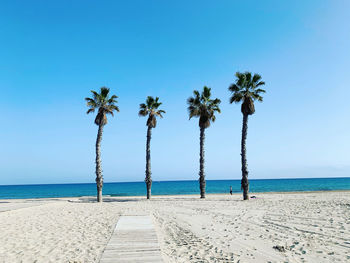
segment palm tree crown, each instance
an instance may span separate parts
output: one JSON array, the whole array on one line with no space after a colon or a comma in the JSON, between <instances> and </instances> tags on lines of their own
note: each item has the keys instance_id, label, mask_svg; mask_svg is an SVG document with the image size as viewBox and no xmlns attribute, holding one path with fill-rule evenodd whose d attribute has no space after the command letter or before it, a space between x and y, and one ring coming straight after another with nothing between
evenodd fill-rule
<instances>
[{"instance_id":1,"label":"palm tree crown","mask_svg":"<svg viewBox=\"0 0 350 263\"><path fill-rule=\"evenodd\" d=\"M188 105L189 119L193 117L199 117L199 126L202 128L207 128L210 126L210 122L215 122L216 117L215 116L215 112L222 113L218 105L222 102L217 98L213 100L210 98L211 94L211 88L204 86L203 90L201 94L196 90L193 91L195 97L190 97L187 101Z\"/></svg>"},{"instance_id":2,"label":"palm tree crown","mask_svg":"<svg viewBox=\"0 0 350 263\"><path fill-rule=\"evenodd\" d=\"M155 99L151 96L148 96L146 100L146 103L141 103L140 105L139 116L149 116L146 124L148 127L155 128L157 123L156 116L163 117L162 114L167 112L163 111L165 110L158 110L159 106L163 103L159 102L159 98L157 96Z\"/></svg>"},{"instance_id":3,"label":"palm tree crown","mask_svg":"<svg viewBox=\"0 0 350 263\"><path fill-rule=\"evenodd\" d=\"M87 102L87 107L88 105L89 109L86 114L88 114L95 111L95 109L98 109L98 113L95 119L95 124L98 125L106 125L107 123L107 119L106 114L110 114L114 117L113 111L115 111L119 112L119 107L116 105L117 101L116 99L119 98L115 95L111 95L113 96L109 97L109 93L110 89L106 87L101 87L100 92L99 94L98 92L91 90L91 91L93 95L93 98L84 98Z\"/></svg>"},{"instance_id":4,"label":"palm tree crown","mask_svg":"<svg viewBox=\"0 0 350 263\"><path fill-rule=\"evenodd\" d=\"M265 90L257 87L265 85L265 81L261 81L261 77L258 73L253 75L249 72L242 73L238 72L235 74L236 78L236 82L230 85L229 90L233 93L230 99L230 103L238 103L243 101L241 108L241 112L244 114L251 115L255 112L254 101L257 100L261 102L263 101L262 93L265 93Z\"/></svg>"}]
</instances>

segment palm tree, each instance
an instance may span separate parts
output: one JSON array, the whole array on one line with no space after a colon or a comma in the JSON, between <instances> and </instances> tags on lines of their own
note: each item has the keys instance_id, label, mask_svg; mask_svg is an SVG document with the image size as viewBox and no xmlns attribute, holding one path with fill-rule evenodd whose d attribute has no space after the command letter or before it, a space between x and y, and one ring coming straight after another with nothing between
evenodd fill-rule
<instances>
[{"instance_id":1,"label":"palm tree","mask_svg":"<svg viewBox=\"0 0 350 263\"><path fill-rule=\"evenodd\" d=\"M209 127L211 122L214 122L216 118L215 116L215 112L222 113L218 105L222 102L217 98L213 100L210 98L211 94L211 88L204 86L203 90L201 94L196 90L193 91L194 97L189 97L187 101L188 105L189 119L193 117L199 117L200 137L200 168L199 172L200 192L200 198L205 198L205 188L206 186L204 170L204 147L205 133L205 129Z\"/></svg>"},{"instance_id":2,"label":"palm tree","mask_svg":"<svg viewBox=\"0 0 350 263\"><path fill-rule=\"evenodd\" d=\"M145 180L147 191L147 199L151 199L151 190L152 182L151 173L150 150L151 132L152 128L156 128L157 121L156 117L158 116L162 118L162 114L166 112L163 110L158 110L159 106L163 103L159 102L159 97L154 98L150 96L148 96L146 100L146 103L141 103L140 105L139 116L148 116L147 123L146 121L147 131L146 154L146 169L145 174L146 172Z\"/></svg>"},{"instance_id":3,"label":"palm tree","mask_svg":"<svg viewBox=\"0 0 350 263\"><path fill-rule=\"evenodd\" d=\"M119 108L115 105L117 102L117 95L113 95L109 98L109 88L101 87L100 94L92 90L93 98L84 98L87 102L87 106L89 107L87 114L93 112L98 108L98 112L94 121L97 126L98 124L98 132L96 142L96 179L95 179L97 186L97 201L102 203L102 196L103 178L101 164L101 157L100 159L101 154L100 150L101 142L102 138L103 128L107 123L107 114L114 116L113 111L119 112Z\"/></svg>"},{"instance_id":4,"label":"palm tree","mask_svg":"<svg viewBox=\"0 0 350 263\"><path fill-rule=\"evenodd\" d=\"M261 76L258 74L254 74L252 77L252 73L248 72L243 73L237 72L235 76L236 76L236 82L230 85L229 89L232 93L230 100L231 105L233 102L238 103L242 102L241 109L243 116L241 147L242 178L241 183L241 190L243 190L243 199L248 201L249 197L248 195L249 189L248 172L246 154L246 143L248 124L248 116L254 114L255 110L254 103L255 100L262 102L263 100L262 94L266 91L258 87L266 84L261 80Z\"/></svg>"}]
</instances>

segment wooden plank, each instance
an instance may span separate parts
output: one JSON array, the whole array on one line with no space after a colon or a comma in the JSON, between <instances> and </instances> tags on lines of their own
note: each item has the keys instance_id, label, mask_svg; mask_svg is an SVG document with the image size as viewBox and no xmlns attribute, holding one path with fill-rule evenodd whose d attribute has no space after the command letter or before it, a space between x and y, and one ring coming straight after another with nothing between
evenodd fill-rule
<instances>
[{"instance_id":1,"label":"wooden plank","mask_svg":"<svg viewBox=\"0 0 350 263\"><path fill-rule=\"evenodd\" d=\"M151 218L147 215L140 216L122 216L120 217L113 234L103 253L100 263L124 263L139 262L148 263L146 262L155 263L159 263L163 262L157 237Z\"/></svg>"}]
</instances>

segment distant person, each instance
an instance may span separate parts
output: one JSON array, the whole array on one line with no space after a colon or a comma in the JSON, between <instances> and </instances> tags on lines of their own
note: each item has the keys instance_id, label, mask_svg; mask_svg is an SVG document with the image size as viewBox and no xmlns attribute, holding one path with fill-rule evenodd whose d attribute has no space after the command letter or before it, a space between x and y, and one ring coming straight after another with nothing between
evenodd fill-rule
<instances>
[{"instance_id":1,"label":"distant person","mask_svg":"<svg viewBox=\"0 0 350 263\"><path fill-rule=\"evenodd\" d=\"M232 195L232 186L230 186L230 195Z\"/></svg>"}]
</instances>

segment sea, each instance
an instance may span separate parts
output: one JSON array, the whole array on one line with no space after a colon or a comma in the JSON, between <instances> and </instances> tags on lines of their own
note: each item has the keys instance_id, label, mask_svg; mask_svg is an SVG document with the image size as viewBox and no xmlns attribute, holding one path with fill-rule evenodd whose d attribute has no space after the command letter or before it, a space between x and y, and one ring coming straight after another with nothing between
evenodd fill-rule
<instances>
[{"instance_id":1,"label":"sea","mask_svg":"<svg viewBox=\"0 0 350 263\"><path fill-rule=\"evenodd\" d=\"M86 196L96 196L96 185L93 183L75 183L73 184L50 184L16 185L0 185L0 199L16 199L39 198L79 197ZM314 178L292 179L250 179L250 193L269 192L286 192L321 191L350 190L350 177L344 178ZM199 182L196 180L188 180L186 181L153 181L152 190L152 195L199 195ZM145 182L117 182L115 183L104 183L103 190L103 195L110 196L142 196L146 194ZM234 193L240 193L240 180L207 180L206 189L206 193L229 194L231 185Z\"/></svg>"}]
</instances>

